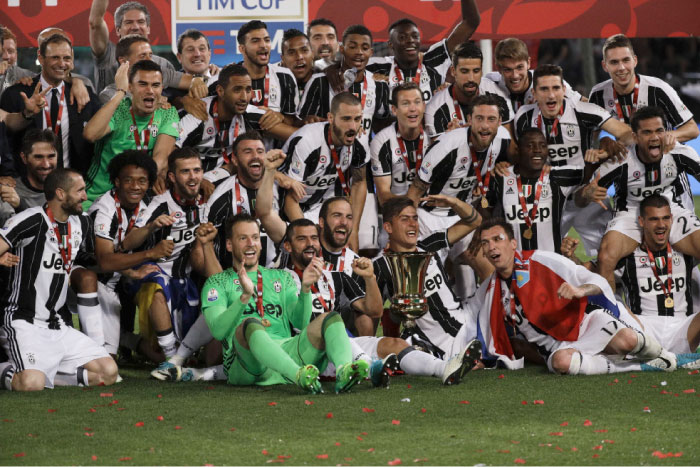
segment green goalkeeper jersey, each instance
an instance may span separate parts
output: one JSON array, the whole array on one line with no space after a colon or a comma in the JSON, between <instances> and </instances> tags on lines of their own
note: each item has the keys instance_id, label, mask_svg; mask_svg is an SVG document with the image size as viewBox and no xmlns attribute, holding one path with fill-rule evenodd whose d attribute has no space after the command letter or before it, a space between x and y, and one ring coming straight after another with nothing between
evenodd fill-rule
<instances>
[{"instance_id":1,"label":"green goalkeeper jersey","mask_svg":"<svg viewBox=\"0 0 700 468\"><path fill-rule=\"evenodd\" d=\"M237 272L232 269L228 269L209 278L202 289L201 297L202 311L214 338L222 341L226 352L232 352L232 342L235 330L245 318L257 318L263 320L269 335L274 339L282 340L292 337L292 327L302 330L309 324L312 312L311 293L300 293L292 277L287 271L260 267L257 271L248 272L248 276L252 282L256 293L258 288L258 270L262 279L262 309L264 313L261 318L257 305L258 301L255 295L244 305L240 300L242 289Z\"/></svg>"}]
</instances>

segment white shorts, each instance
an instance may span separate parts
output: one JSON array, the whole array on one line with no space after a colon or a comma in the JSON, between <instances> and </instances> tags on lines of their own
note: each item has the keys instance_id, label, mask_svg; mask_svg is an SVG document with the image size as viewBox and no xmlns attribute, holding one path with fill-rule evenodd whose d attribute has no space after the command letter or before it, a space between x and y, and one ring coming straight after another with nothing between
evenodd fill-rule
<instances>
[{"instance_id":1,"label":"white shorts","mask_svg":"<svg viewBox=\"0 0 700 468\"><path fill-rule=\"evenodd\" d=\"M595 256L599 247L608 222L612 216L612 208L608 199L604 202L609 209L605 210L597 203L592 203L583 208L577 207L573 199L566 201L561 222L561 231L562 237L566 236L572 226L579 235L583 242L587 256Z\"/></svg>"},{"instance_id":2,"label":"white shorts","mask_svg":"<svg viewBox=\"0 0 700 468\"><path fill-rule=\"evenodd\" d=\"M379 233L378 210L377 199L375 194L368 193L366 198L361 220L360 221L358 236L359 236L359 250L367 249L371 250L380 248L379 243Z\"/></svg>"},{"instance_id":3,"label":"white shorts","mask_svg":"<svg viewBox=\"0 0 700 468\"><path fill-rule=\"evenodd\" d=\"M671 204L671 212L673 217L670 235L670 243L674 244L695 232L700 230L700 220L691 210ZM639 209L631 211L618 212L608 224L606 232L613 231L619 232L633 239L639 244L641 241L641 228L638 223Z\"/></svg>"},{"instance_id":4,"label":"white shorts","mask_svg":"<svg viewBox=\"0 0 700 468\"><path fill-rule=\"evenodd\" d=\"M698 315L698 312L690 316L664 316L638 315L637 317L644 327L644 331L653 337L665 348L672 353L690 353L696 350L691 350L688 340L688 329L691 323Z\"/></svg>"},{"instance_id":5,"label":"white shorts","mask_svg":"<svg viewBox=\"0 0 700 468\"><path fill-rule=\"evenodd\" d=\"M436 215L419 207L417 212L419 221L419 237L422 239L437 231L448 229L461 219L458 215L446 216ZM472 239L475 231L472 232L453 245L448 252L438 252L443 262L448 258L454 259L467 250Z\"/></svg>"},{"instance_id":6,"label":"white shorts","mask_svg":"<svg viewBox=\"0 0 700 468\"><path fill-rule=\"evenodd\" d=\"M0 328L0 343L18 373L28 369L41 371L45 376L45 387L53 389L56 373L75 374L78 367L97 359L110 356L106 350L87 336L71 327L63 326L58 331L38 326L23 320L14 320L9 324Z\"/></svg>"},{"instance_id":7,"label":"white shorts","mask_svg":"<svg viewBox=\"0 0 700 468\"><path fill-rule=\"evenodd\" d=\"M564 349L575 349L583 355L593 355L601 353L620 330L627 328L626 324L619 320L602 309L597 309L585 314L585 315L579 327L579 338L575 341L562 341L553 347L547 361L547 365L550 371L554 372L551 364L552 358L557 351Z\"/></svg>"}]
</instances>

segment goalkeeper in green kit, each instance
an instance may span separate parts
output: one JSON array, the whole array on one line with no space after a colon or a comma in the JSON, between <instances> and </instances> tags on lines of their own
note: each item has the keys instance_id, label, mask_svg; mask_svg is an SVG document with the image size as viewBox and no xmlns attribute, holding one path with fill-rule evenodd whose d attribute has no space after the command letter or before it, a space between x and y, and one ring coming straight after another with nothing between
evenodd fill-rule
<instances>
[{"instance_id":1,"label":"goalkeeper in green kit","mask_svg":"<svg viewBox=\"0 0 700 468\"><path fill-rule=\"evenodd\" d=\"M213 336L222 342L224 354L223 366L229 383L235 385L266 385L294 383L312 393L322 393L318 369L323 370L329 360L336 365L336 393L347 391L368 375L368 364L363 361L351 362L352 355L349 341L341 316L336 312L325 313L311 321L312 309L310 287L322 277L323 260L317 257L304 269L300 292L289 273L283 270L269 269L257 265L261 249L259 224L249 214L237 214L226 223L227 250L232 251L233 267L210 277L204 285L201 297L202 311ZM292 337L292 327L302 332Z\"/></svg>"}]
</instances>

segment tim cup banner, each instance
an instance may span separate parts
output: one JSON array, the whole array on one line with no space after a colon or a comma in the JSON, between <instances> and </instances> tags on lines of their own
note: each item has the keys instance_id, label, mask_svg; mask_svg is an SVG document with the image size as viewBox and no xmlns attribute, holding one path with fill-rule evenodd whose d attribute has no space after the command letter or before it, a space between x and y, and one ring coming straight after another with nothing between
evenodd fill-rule
<instances>
[{"instance_id":1,"label":"tim cup banner","mask_svg":"<svg viewBox=\"0 0 700 468\"><path fill-rule=\"evenodd\" d=\"M174 44L178 33L188 27L197 27L208 32L214 50L213 61L226 64L228 59L241 60L236 48L235 33L243 22L256 18L268 23L275 50L280 51L280 28L300 28L310 19L325 17L335 21L340 34L350 24L363 23L372 31L376 41L387 40L386 28L396 19L407 17L419 24L425 45L443 39L460 20L460 2L454 0L140 0L151 12L151 42L155 45ZM632 37L684 37L700 35L700 0L476 0L481 14L481 23L474 39L499 39L515 35L523 39L605 37L620 32ZM47 26L58 26L70 32L76 46L88 46L90 0L0 0L0 24L9 27L17 36L20 47L36 46L36 35ZM105 18L111 33L111 40L116 41L113 13L122 0L112 0Z\"/></svg>"}]
</instances>

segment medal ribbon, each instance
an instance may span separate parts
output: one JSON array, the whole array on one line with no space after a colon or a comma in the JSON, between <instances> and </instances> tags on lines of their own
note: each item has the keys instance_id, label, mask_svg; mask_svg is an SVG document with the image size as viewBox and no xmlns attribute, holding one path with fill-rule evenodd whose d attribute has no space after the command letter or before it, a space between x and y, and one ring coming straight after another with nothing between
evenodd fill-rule
<instances>
[{"instance_id":1,"label":"medal ribbon","mask_svg":"<svg viewBox=\"0 0 700 468\"><path fill-rule=\"evenodd\" d=\"M148 149L151 133L151 125L152 125L155 113L151 114L151 116L147 126L144 131L144 143L142 146L140 135L136 121L134 111L133 112L133 105L130 109L133 125L133 130L134 140L136 144L136 149L148 151Z\"/></svg>"},{"instance_id":2,"label":"medal ribbon","mask_svg":"<svg viewBox=\"0 0 700 468\"><path fill-rule=\"evenodd\" d=\"M122 212L119 199L117 194L115 191L113 195L115 202L119 227L117 235L117 242L118 248L121 248L123 238L127 235L133 227L137 218L139 211L140 207L141 206L137 205L133 214L123 235L122 234L123 230L122 225Z\"/></svg>"},{"instance_id":3,"label":"medal ribbon","mask_svg":"<svg viewBox=\"0 0 700 468\"><path fill-rule=\"evenodd\" d=\"M58 137L59 135L61 122L64 105L65 83L62 89L60 97L58 101L59 105L57 116L57 120L55 128L53 128L53 124L49 110L47 105L44 108L44 112L46 123L46 128L51 129Z\"/></svg>"},{"instance_id":4,"label":"medal ribbon","mask_svg":"<svg viewBox=\"0 0 700 468\"><path fill-rule=\"evenodd\" d=\"M342 169L340 165L339 156L332 142L331 132L329 127L328 140L328 145L330 149L331 156L333 160L341 185L343 192L345 196L350 196L350 191L347 185L346 179Z\"/></svg>"},{"instance_id":5,"label":"medal ribbon","mask_svg":"<svg viewBox=\"0 0 700 468\"><path fill-rule=\"evenodd\" d=\"M367 74L365 73L363 76L363 84L360 95L361 105L362 110L364 114L364 111L365 105L367 92L368 84ZM350 91L352 84L350 88L346 89L346 91Z\"/></svg>"},{"instance_id":6,"label":"medal ribbon","mask_svg":"<svg viewBox=\"0 0 700 468\"><path fill-rule=\"evenodd\" d=\"M332 287L328 281L325 275L322 275L321 278L328 289L330 294L330 299L329 303L327 303L320 292L319 288L317 287L316 283L312 284L310 289L320 301L323 308L327 313L331 311L331 306L334 302L335 296L334 291ZM294 269L295 272L298 276L301 282L303 275L303 271L295 266Z\"/></svg>"},{"instance_id":7,"label":"medal ribbon","mask_svg":"<svg viewBox=\"0 0 700 468\"><path fill-rule=\"evenodd\" d=\"M625 106L628 111L627 118L630 119L637 107L637 103L639 92L640 77L637 74L633 94L633 101L632 106ZM618 94L613 85L613 96L616 108L617 114L620 120L625 121L625 116L622 110L622 106L619 102Z\"/></svg>"},{"instance_id":8,"label":"medal ribbon","mask_svg":"<svg viewBox=\"0 0 700 468\"><path fill-rule=\"evenodd\" d=\"M214 122L218 138L221 145L221 154L226 164L230 162L230 156L227 152L227 147L231 145L239 135L239 122L234 118L231 124L235 124L233 130L233 138L231 138L231 125L229 125L228 131L225 130L221 131L221 124L218 117L218 99L214 101L212 112L213 111Z\"/></svg>"},{"instance_id":9,"label":"medal ribbon","mask_svg":"<svg viewBox=\"0 0 700 468\"><path fill-rule=\"evenodd\" d=\"M417 67L415 76L410 80L419 85L420 83L421 70L422 62L422 58L419 58L418 66ZM398 64L394 61L394 68L395 74L397 78L398 83L403 83L404 79Z\"/></svg>"},{"instance_id":10,"label":"medal ribbon","mask_svg":"<svg viewBox=\"0 0 700 468\"><path fill-rule=\"evenodd\" d=\"M70 220L67 221L67 233L65 237L63 237L64 241L61 241L62 237L57 223L50 207L47 204L45 211L49 219L57 239L58 248L64 264L63 268L66 273L70 274L72 263L71 227Z\"/></svg>"},{"instance_id":11,"label":"medal ribbon","mask_svg":"<svg viewBox=\"0 0 700 468\"><path fill-rule=\"evenodd\" d=\"M491 173L489 169L491 166L494 154L487 147L488 154L484 161L486 164L486 175L482 177L482 168L483 164L479 165L477 154L469 137L468 139L468 143L471 155L472 162L477 180L477 186L481 192L482 198L485 198L488 191Z\"/></svg>"},{"instance_id":12,"label":"medal ribbon","mask_svg":"<svg viewBox=\"0 0 700 468\"><path fill-rule=\"evenodd\" d=\"M461 107L456 97L455 92L455 88L454 83L452 86L451 93L454 105L455 113L461 125L466 125L466 122L462 114ZM477 94L478 96L478 91Z\"/></svg>"},{"instance_id":13,"label":"medal ribbon","mask_svg":"<svg viewBox=\"0 0 700 468\"><path fill-rule=\"evenodd\" d=\"M415 171L417 175L422 163L423 150L424 140L424 135L422 126L421 125L418 147L415 153ZM398 123L396 131L398 145L406 165L407 170L410 175L411 170L411 166L410 168L408 153L404 142L398 131Z\"/></svg>"},{"instance_id":14,"label":"medal ribbon","mask_svg":"<svg viewBox=\"0 0 700 468\"><path fill-rule=\"evenodd\" d=\"M552 125L548 138L555 138L558 134L558 127L559 121L564 111L564 104L563 102L558 115ZM537 128L541 130L543 129L543 118L540 110L540 112L537 117ZM547 136L546 134L545 132L545 136Z\"/></svg>"},{"instance_id":15,"label":"medal ribbon","mask_svg":"<svg viewBox=\"0 0 700 468\"><path fill-rule=\"evenodd\" d=\"M522 182L520 175L516 175L518 194L520 203L524 216L524 220L529 229L532 227L533 221L536 217L537 211L542 189L544 177L544 171L542 171L536 184L535 193L535 197L532 209L528 212L525 199L522 188Z\"/></svg>"},{"instance_id":16,"label":"medal ribbon","mask_svg":"<svg viewBox=\"0 0 700 468\"><path fill-rule=\"evenodd\" d=\"M264 318L265 312L264 314L263 301L263 283L262 274L260 270L261 269L257 269L257 274L256 297L256 307L261 319Z\"/></svg>"},{"instance_id":17,"label":"medal ribbon","mask_svg":"<svg viewBox=\"0 0 700 468\"><path fill-rule=\"evenodd\" d=\"M647 246L647 253L650 263L653 272L655 277L661 285L664 295L668 298L672 296L672 255L670 243L667 243L667 253L666 258L667 272L667 280L663 282L661 281L659 273L656 267L655 257L649 248Z\"/></svg>"}]
</instances>

